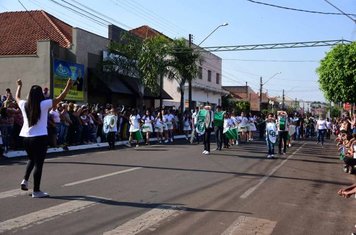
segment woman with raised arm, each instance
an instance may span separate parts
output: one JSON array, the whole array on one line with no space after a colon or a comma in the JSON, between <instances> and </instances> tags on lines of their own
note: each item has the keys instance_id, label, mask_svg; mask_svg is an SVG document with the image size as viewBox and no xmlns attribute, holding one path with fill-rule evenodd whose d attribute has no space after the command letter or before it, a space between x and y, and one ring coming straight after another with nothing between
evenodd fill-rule
<instances>
[{"instance_id":1,"label":"woman with raised arm","mask_svg":"<svg viewBox=\"0 0 356 235\"><path fill-rule=\"evenodd\" d=\"M34 168L33 178L34 180L33 184L34 184L32 196L34 198L40 198L49 196L47 193L40 191L40 187L43 164L46 156L47 148L47 137L48 133L47 129L48 113L52 107L56 107L58 103L64 99L73 84L73 80L68 79L66 86L62 92L57 98L51 99L45 99L41 87L37 85L33 85L30 90L27 100L22 100L21 97L22 80L17 80L16 100L22 113L24 121L20 134L20 136L24 137L24 147L27 153L29 159L27 165L25 174L21 184L21 190L28 191L28 184L29 176Z\"/></svg>"}]
</instances>

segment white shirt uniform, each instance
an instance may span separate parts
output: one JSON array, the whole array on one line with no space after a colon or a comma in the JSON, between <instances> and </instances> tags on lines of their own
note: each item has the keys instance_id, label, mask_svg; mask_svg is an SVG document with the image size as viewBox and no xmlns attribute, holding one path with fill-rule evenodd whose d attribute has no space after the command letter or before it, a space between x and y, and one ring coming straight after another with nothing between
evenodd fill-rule
<instances>
[{"instance_id":1,"label":"white shirt uniform","mask_svg":"<svg viewBox=\"0 0 356 235\"><path fill-rule=\"evenodd\" d=\"M40 104L41 112L40 118L37 123L33 126L29 127L29 125L27 115L25 109L25 105L26 101L24 100L20 100L19 103L19 107L21 110L23 117L23 121L24 121L20 134L21 137L31 137L48 135L47 127L48 117L48 112L50 108L51 108L53 104L53 100L51 99L45 99L47 100L43 100Z\"/></svg>"},{"instance_id":2,"label":"white shirt uniform","mask_svg":"<svg viewBox=\"0 0 356 235\"><path fill-rule=\"evenodd\" d=\"M129 132L135 132L139 130L140 128L139 122L141 117L140 116L139 114L135 115L130 115L130 125Z\"/></svg>"}]
</instances>

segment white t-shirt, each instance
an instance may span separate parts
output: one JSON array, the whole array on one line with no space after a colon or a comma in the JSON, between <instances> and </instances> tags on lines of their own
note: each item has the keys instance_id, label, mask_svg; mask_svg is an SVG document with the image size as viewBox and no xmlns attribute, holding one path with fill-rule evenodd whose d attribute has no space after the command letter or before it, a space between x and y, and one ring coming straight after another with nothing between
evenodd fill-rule
<instances>
[{"instance_id":1,"label":"white t-shirt","mask_svg":"<svg viewBox=\"0 0 356 235\"><path fill-rule=\"evenodd\" d=\"M117 116L112 114L109 114L104 117L104 125L103 125L104 127L107 126L109 127L109 132L117 132L117 121L118 117ZM112 118L113 120L113 121L111 120ZM114 123L111 123L112 122ZM114 125L111 125L112 124Z\"/></svg>"},{"instance_id":2,"label":"white t-shirt","mask_svg":"<svg viewBox=\"0 0 356 235\"><path fill-rule=\"evenodd\" d=\"M38 121L34 126L29 127L28 119L26 113L25 109L25 105L26 101L24 100L20 100L19 103L19 107L21 110L23 117L24 122L21 131L19 135L23 137L32 137L48 135L47 127L48 117L48 110L52 107L53 103L53 99L47 99L42 101L41 101L40 105L41 111L40 119Z\"/></svg>"},{"instance_id":3,"label":"white t-shirt","mask_svg":"<svg viewBox=\"0 0 356 235\"><path fill-rule=\"evenodd\" d=\"M61 122L60 118L60 114L58 110L57 109L55 110L52 109L48 112L51 114L53 118L53 120L56 124Z\"/></svg>"},{"instance_id":4,"label":"white t-shirt","mask_svg":"<svg viewBox=\"0 0 356 235\"><path fill-rule=\"evenodd\" d=\"M327 124L326 120L318 120L317 123L318 130L326 130L327 128Z\"/></svg>"},{"instance_id":5,"label":"white t-shirt","mask_svg":"<svg viewBox=\"0 0 356 235\"><path fill-rule=\"evenodd\" d=\"M130 119L130 127L129 132L134 132L138 131L140 127L139 122L141 118L139 114L135 115L131 115L129 119Z\"/></svg>"}]
</instances>

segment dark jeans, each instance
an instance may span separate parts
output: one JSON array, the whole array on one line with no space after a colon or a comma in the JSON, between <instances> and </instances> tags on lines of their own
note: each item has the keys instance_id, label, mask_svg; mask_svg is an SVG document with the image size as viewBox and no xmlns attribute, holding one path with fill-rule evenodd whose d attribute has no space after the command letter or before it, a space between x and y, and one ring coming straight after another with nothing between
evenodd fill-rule
<instances>
[{"instance_id":1,"label":"dark jeans","mask_svg":"<svg viewBox=\"0 0 356 235\"><path fill-rule=\"evenodd\" d=\"M115 147L115 138L116 132L109 132L107 135L107 140L109 144L109 148L112 149L116 148Z\"/></svg>"},{"instance_id":2,"label":"dark jeans","mask_svg":"<svg viewBox=\"0 0 356 235\"><path fill-rule=\"evenodd\" d=\"M356 159L351 157L345 157L343 160L346 165L351 166L355 166L356 164Z\"/></svg>"},{"instance_id":3,"label":"dark jeans","mask_svg":"<svg viewBox=\"0 0 356 235\"><path fill-rule=\"evenodd\" d=\"M326 130L324 129L320 130L318 130L318 142L321 142L322 146L324 143L324 138Z\"/></svg>"},{"instance_id":4,"label":"dark jeans","mask_svg":"<svg viewBox=\"0 0 356 235\"><path fill-rule=\"evenodd\" d=\"M274 143L273 143L267 139L266 142L267 142L268 150L268 155L270 155L274 154Z\"/></svg>"},{"instance_id":5,"label":"dark jeans","mask_svg":"<svg viewBox=\"0 0 356 235\"><path fill-rule=\"evenodd\" d=\"M289 131L278 131L278 135L279 143L278 148L279 146L279 153L282 153L282 140L283 142L283 153L286 153L287 144L288 132Z\"/></svg>"},{"instance_id":6,"label":"dark jeans","mask_svg":"<svg viewBox=\"0 0 356 235\"><path fill-rule=\"evenodd\" d=\"M210 151L210 139L212 128L206 128L204 135L204 150L208 151L209 153Z\"/></svg>"},{"instance_id":7,"label":"dark jeans","mask_svg":"<svg viewBox=\"0 0 356 235\"><path fill-rule=\"evenodd\" d=\"M223 139L223 127L215 126L214 129L217 146L217 149L220 150L222 149Z\"/></svg>"},{"instance_id":8,"label":"dark jeans","mask_svg":"<svg viewBox=\"0 0 356 235\"><path fill-rule=\"evenodd\" d=\"M24 179L28 181L30 175L34 167L33 179L34 177L34 184L33 191L35 192L40 191L40 184L42 175L42 171L44 162L46 156L47 148L47 136L39 136L35 137L25 137L24 140L24 147L29 159L27 163L26 171L25 174Z\"/></svg>"}]
</instances>

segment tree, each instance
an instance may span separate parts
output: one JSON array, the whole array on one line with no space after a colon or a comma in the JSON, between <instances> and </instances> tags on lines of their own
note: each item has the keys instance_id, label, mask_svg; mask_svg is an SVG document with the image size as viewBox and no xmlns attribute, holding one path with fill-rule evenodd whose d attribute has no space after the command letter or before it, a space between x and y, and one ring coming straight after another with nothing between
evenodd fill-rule
<instances>
[{"instance_id":1,"label":"tree","mask_svg":"<svg viewBox=\"0 0 356 235\"><path fill-rule=\"evenodd\" d=\"M160 108L162 108L162 100L163 78L165 75L170 73L169 67L170 65L170 61L168 57L168 53L170 50L170 46L168 38L160 35L151 38L145 39L138 61L139 61L139 66L140 76L142 77L144 86L151 90L154 94L158 94L158 91L160 91ZM159 87L157 85L158 79L160 84Z\"/></svg>"},{"instance_id":2,"label":"tree","mask_svg":"<svg viewBox=\"0 0 356 235\"><path fill-rule=\"evenodd\" d=\"M197 76L198 70L197 61L200 57L198 53L194 52L193 48L189 47L186 40L183 38L173 40L170 54L171 56L170 66L171 70L173 76L169 76L175 78L179 85L180 99L180 113L183 114L184 110L184 102L185 84L190 81L191 81Z\"/></svg>"},{"instance_id":3,"label":"tree","mask_svg":"<svg viewBox=\"0 0 356 235\"><path fill-rule=\"evenodd\" d=\"M341 102L345 102L356 103L356 42L352 42L351 44L342 44L338 45L326 54L325 58L321 60L320 66L316 69L319 76L319 80L320 87L323 92L326 99L335 103Z\"/></svg>"},{"instance_id":4,"label":"tree","mask_svg":"<svg viewBox=\"0 0 356 235\"><path fill-rule=\"evenodd\" d=\"M152 93L157 95L163 86L163 76L169 71L168 68L169 64L167 58L169 47L169 42L167 38L163 36L157 36L143 40L129 33L126 33L121 37L119 42L112 42L107 49L114 54L108 58L111 58L104 63L104 68L108 71L115 72L122 75L138 79L139 85L139 109L142 110L143 104L144 89L149 89ZM160 105L162 105L162 95L160 92ZM158 80L160 77L160 86L158 86Z\"/></svg>"}]
</instances>

